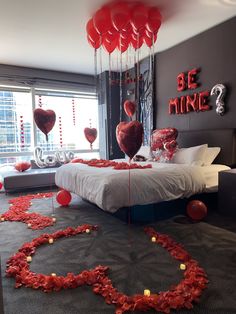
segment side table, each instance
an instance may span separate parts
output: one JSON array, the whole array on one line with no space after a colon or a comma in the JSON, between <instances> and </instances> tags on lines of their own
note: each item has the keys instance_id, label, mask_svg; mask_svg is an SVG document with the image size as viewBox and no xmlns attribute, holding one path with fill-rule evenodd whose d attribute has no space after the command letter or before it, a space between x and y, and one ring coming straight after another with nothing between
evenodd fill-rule
<instances>
[{"instance_id":1,"label":"side table","mask_svg":"<svg viewBox=\"0 0 236 314\"><path fill-rule=\"evenodd\" d=\"M219 172L219 177L218 196L218 210L221 214L235 216L236 218L236 169L230 169L232 170L228 170Z\"/></svg>"}]
</instances>

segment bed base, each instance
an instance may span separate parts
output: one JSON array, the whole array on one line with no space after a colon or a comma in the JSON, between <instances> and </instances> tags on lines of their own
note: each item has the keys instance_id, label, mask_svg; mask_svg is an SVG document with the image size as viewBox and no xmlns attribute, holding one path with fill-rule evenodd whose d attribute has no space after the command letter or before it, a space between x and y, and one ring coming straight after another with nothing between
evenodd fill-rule
<instances>
[{"instance_id":1,"label":"bed base","mask_svg":"<svg viewBox=\"0 0 236 314\"><path fill-rule=\"evenodd\" d=\"M195 195L187 199L180 199L153 204L145 205L140 205L129 207L121 208L113 215L118 218L127 223L127 224L138 223L144 224L154 222L160 220L168 219L175 216L182 215L186 215L186 207L189 201L194 200L199 200L203 201L206 205L209 211L217 209L217 193L207 193Z\"/></svg>"}]
</instances>

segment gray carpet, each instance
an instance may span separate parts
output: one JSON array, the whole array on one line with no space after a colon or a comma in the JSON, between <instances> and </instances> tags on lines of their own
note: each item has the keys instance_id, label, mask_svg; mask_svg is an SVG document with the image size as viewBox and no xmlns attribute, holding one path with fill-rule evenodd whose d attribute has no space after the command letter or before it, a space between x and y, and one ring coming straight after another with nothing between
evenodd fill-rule
<instances>
[{"instance_id":1,"label":"gray carpet","mask_svg":"<svg viewBox=\"0 0 236 314\"><path fill-rule=\"evenodd\" d=\"M54 244L38 248L31 264L31 270L48 274L55 272L59 275L64 275L68 272L78 273L82 270L92 268L98 264L110 266L109 276L119 290L128 294L142 293L147 288L156 292L169 289L171 285L178 283L182 279L182 274L178 267L178 263L163 249L156 245L153 245L143 231L143 226L131 226L83 201L79 197L74 197L70 206L66 208L56 208L57 225L38 231L29 230L25 224L10 222L0 223L0 239L3 295L4 309L5 314L78 314L107 314L114 313L115 309L112 305L106 305L102 297L95 295L90 287L86 287L46 294L42 292L23 287L19 289L14 288L14 279L4 277L6 260L24 243L46 232L50 233L68 226L77 226L84 223L95 224L99 225L99 230L92 234L60 239ZM157 231L168 234L174 238L177 242L181 242L192 256L197 260L207 273L210 281L208 287L201 296L200 303L195 305L192 311L179 311L177 313L236 314L236 232L236 223L231 219L224 219L213 212L205 222L193 224L179 224L172 219L151 224ZM47 215L52 214L52 201L45 199L33 201L32 210ZM14 195L6 196L1 193L0 214L8 208L7 200L16 196Z\"/></svg>"}]
</instances>

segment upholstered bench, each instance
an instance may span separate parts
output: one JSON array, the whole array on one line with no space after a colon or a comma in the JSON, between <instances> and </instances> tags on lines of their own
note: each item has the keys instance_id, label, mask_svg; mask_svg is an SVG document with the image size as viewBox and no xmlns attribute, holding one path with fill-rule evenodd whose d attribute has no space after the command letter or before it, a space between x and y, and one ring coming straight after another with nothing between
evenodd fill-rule
<instances>
[{"instance_id":1,"label":"upholstered bench","mask_svg":"<svg viewBox=\"0 0 236 314\"><path fill-rule=\"evenodd\" d=\"M16 192L14 191L29 189L45 187L50 187L55 185L55 175L57 168L41 168L37 169L30 169L24 172L19 172L14 169L0 173L3 179L4 188L6 192Z\"/></svg>"}]
</instances>

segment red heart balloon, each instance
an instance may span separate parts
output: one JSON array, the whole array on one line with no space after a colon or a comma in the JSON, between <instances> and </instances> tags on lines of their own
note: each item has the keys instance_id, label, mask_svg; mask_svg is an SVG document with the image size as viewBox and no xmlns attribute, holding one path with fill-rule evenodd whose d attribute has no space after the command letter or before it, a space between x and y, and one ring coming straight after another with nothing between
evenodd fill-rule
<instances>
[{"instance_id":1,"label":"red heart balloon","mask_svg":"<svg viewBox=\"0 0 236 314\"><path fill-rule=\"evenodd\" d=\"M48 141L48 134L52 129L54 126L56 119L56 115L54 111L52 110L44 110L40 108L38 108L34 110L34 120L37 126L46 136L46 140Z\"/></svg>"},{"instance_id":2,"label":"red heart balloon","mask_svg":"<svg viewBox=\"0 0 236 314\"><path fill-rule=\"evenodd\" d=\"M136 153L137 153L140 148L142 144L143 138L143 127L141 123L137 121L132 121L130 122L121 122L117 125L116 132L116 138L121 150L132 159Z\"/></svg>"},{"instance_id":3,"label":"red heart balloon","mask_svg":"<svg viewBox=\"0 0 236 314\"><path fill-rule=\"evenodd\" d=\"M84 130L84 133L86 138L91 145L96 139L97 137L97 129L95 128L90 128L86 127Z\"/></svg>"},{"instance_id":4,"label":"red heart balloon","mask_svg":"<svg viewBox=\"0 0 236 314\"><path fill-rule=\"evenodd\" d=\"M125 114L126 112L127 116L132 117L134 114L136 110L136 105L135 103L128 100L127 99L124 103L124 106Z\"/></svg>"},{"instance_id":5,"label":"red heart balloon","mask_svg":"<svg viewBox=\"0 0 236 314\"><path fill-rule=\"evenodd\" d=\"M20 172L21 172L25 171L31 167L31 163L30 163L26 161L22 161L24 162L19 162L14 165L15 169Z\"/></svg>"}]
</instances>

